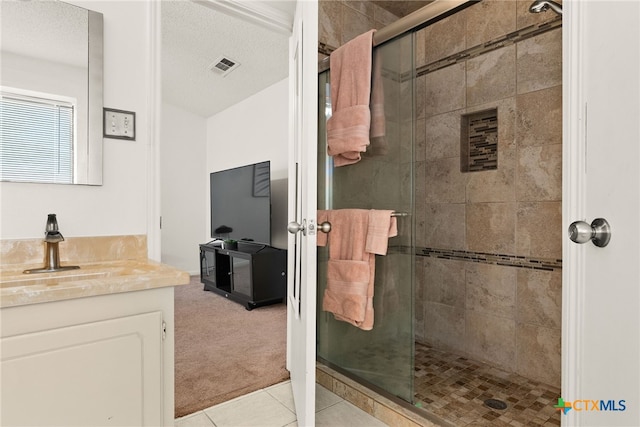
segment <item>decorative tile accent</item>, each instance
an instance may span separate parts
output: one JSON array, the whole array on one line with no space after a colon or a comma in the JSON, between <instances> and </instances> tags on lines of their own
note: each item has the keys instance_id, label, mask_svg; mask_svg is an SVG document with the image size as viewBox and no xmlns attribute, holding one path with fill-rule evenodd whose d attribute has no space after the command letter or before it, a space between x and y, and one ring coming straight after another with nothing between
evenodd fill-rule
<instances>
[{"instance_id":1,"label":"decorative tile accent","mask_svg":"<svg viewBox=\"0 0 640 427\"><path fill-rule=\"evenodd\" d=\"M484 54L537 36L562 27L562 17L558 16L545 22L531 25L509 33L490 41L476 45L443 58L418 67L417 70L417 76L421 76L446 67ZM334 35L334 39L327 42L321 41L318 44L318 52L324 55L328 55L339 47ZM328 69L328 62L320 64L319 73ZM336 19L327 19L326 21L331 23L337 21ZM326 4L331 4L336 2L321 2L321 5ZM422 30L423 32L431 28L431 26ZM457 15L451 15L455 18ZM421 51L418 55L422 55Z\"/></svg>"},{"instance_id":2,"label":"decorative tile accent","mask_svg":"<svg viewBox=\"0 0 640 427\"><path fill-rule=\"evenodd\" d=\"M425 65L417 69L417 76L424 75L460 62L466 61L484 54L531 38L553 30L562 26L562 17L558 16L546 22L530 26L507 34L503 36L487 42L479 44L434 62Z\"/></svg>"},{"instance_id":3,"label":"decorative tile accent","mask_svg":"<svg viewBox=\"0 0 640 427\"><path fill-rule=\"evenodd\" d=\"M468 172L494 170L498 168L498 121L497 108L485 111L464 115L461 117L461 138L460 142L461 162L461 172Z\"/></svg>"},{"instance_id":4,"label":"decorative tile accent","mask_svg":"<svg viewBox=\"0 0 640 427\"><path fill-rule=\"evenodd\" d=\"M490 253L478 252L450 249L422 248L416 247L416 255L420 256L440 258L444 259L461 260L472 262L507 266L537 270L554 271L562 269L562 259L553 259L537 258L514 255Z\"/></svg>"}]
</instances>

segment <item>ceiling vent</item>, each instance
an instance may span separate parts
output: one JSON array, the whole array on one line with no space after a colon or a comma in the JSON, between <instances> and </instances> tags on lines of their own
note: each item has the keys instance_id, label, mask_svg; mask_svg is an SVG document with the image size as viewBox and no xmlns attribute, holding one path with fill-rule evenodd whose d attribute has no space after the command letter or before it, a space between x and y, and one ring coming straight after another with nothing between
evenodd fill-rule
<instances>
[{"instance_id":1,"label":"ceiling vent","mask_svg":"<svg viewBox=\"0 0 640 427\"><path fill-rule=\"evenodd\" d=\"M229 73L239 67L240 63L228 57L224 56L218 59L210 66L210 70L222 76L222 77L226 77Z\"/></svg>"}]
</instances>

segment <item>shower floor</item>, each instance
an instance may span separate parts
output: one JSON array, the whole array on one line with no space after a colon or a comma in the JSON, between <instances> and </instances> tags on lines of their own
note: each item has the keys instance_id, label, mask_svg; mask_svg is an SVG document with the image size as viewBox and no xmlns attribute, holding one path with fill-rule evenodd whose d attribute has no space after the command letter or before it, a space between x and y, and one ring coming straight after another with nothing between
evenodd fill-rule
<instances>
[{"instance_id":1,"label":"shower floor","mask_svg":"<svg viewBox=\"0 0 640 427\"><path fill-rule=\"evenodd\" d=\"M486 365L451 353L434 349L429 346L415 342L415 353L414 397L416 406L420 407L457 426L559 426L561 414L554 407L560 395L560 389L507 372ZM507 404L506 409L498 410L485 406L486 399L497 399Z\"/></svg>"}]
</instances>

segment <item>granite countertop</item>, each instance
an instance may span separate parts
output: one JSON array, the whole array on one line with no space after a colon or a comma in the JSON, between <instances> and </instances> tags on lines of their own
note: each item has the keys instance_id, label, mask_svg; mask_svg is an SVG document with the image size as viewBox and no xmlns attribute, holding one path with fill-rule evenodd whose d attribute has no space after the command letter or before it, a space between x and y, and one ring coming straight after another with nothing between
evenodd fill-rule
<instances>
[{"instance_id":1,"label":"granite countertop","mask_svg":"<svg viewBox=\"0 0 640 427\"><path fill-rule=\"evenodd\" d=\"M14 266L0 270L0 308L111 294L189 284L189 273L150 260L138 259L131 260L107 261L88 263L62 263L62 265L79 265L80 269L49 273L23 274L24 269L34 267L33 265L23 266Z\"/></svg>"}]
</instances>

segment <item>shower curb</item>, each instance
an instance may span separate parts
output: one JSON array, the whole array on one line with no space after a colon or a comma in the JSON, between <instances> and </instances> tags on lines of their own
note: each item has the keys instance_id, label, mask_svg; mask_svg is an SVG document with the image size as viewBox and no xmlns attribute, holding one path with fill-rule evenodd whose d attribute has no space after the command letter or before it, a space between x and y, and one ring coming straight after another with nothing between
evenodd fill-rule
<instances>
[{"instance_id":1,"label":"shower curb","mask_svg":"<svg viewBox=\"0 0 640 427\"><path fill-rule=\"evenodd\" d=\"M396 427L453 427L453 425L430 414L419 415L413 411L370 389L327 366L319 362L316 365L316 382L350 403L388 425Z\"/></svg>"}]
</instances>

